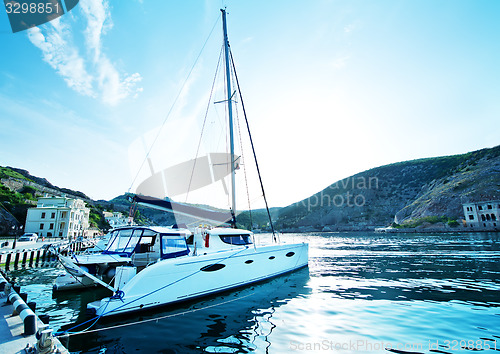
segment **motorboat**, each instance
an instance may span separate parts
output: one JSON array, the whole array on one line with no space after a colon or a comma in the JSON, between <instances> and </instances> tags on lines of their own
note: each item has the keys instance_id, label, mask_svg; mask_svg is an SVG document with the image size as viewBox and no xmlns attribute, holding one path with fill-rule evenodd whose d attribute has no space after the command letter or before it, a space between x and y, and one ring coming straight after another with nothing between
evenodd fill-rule
<instances>
[{"instance_id":1,"label":"motorboat","mask_svg":"<svg viewBox=\"0 0 500 354\"><path fill-rule=\"evenodd\" d=\"M157 239L157 235L164 234L185 236L191 234L189 230L157 227L153 229L140 227L123 227L114 229L105 236L106 246L103 250L79 254L73 253L69 256L57 255L59 260L67 272L58 276L55 281L53 287L53 291L72 290L100 286L107 287L114 290L110 285L114 280L116 269L119 266L132 264L140 270L152 263L167 256L161 252L160 243Z\"/></svg>"}]
</instances>

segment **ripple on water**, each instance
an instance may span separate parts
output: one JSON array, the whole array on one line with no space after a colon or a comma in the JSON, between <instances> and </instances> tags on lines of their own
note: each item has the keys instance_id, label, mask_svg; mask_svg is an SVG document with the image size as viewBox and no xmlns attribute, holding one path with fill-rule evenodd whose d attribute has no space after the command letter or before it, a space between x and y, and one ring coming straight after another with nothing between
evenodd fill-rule
<instances>
[{"instance_id":1,"label":"ripple on water","mask_svg":"<svg viewBox=\"0 0 500 354\"><path fill-rule=\"evenodd\" d=\"M500 346L500 304L498 295L500 288L500 244L498 234L420 235L356 233L291 234L294 241L310 241L310 259L309 268L269 282L171 308L142 315L132 315L125 322L140 322L135 326L79 336L70 339L70 350L77 352L94 353L167 352L198 353L203 351L228 353L263 352L313 352L315 347L320 352L359 353L386 352L388 348L409 352L427 352L431 349L450 353L471 351L459 347L453 351L446 347L445 341L462 340ZM25 291L39 302L39 312L49 312L56 328L80 319L79 315L89 297L77 294L52 297L50 285L59 268L32 271L24 270L17 273ZM185 314L151 322L145 320L181 312ZM97 325L101 328L118 323L111 321Z\"/></svg>"}]
</instances>

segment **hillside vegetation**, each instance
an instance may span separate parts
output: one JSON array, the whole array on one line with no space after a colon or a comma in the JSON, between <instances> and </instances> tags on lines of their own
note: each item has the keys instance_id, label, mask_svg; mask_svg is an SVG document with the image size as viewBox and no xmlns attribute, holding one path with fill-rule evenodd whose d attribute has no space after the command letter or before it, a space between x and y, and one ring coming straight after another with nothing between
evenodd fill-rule
<instances>
[{"instance_id":1,"label":"hillside vegetation","mask_svg":"<svg viewBox=\"0 0 500 354\"><path fill-rule=\"evenodd\" d=\"M421 159L396 163L368 170L332 184L317 194L282 209L277 220L277 226L283 230L362 229L389 225L393 223L414 226L431 217L441 218L439 222L445 222L452 226L458 226L463 216L462 203L496 199L500 199L500 146L459 155Z\"/></svg>"},{"instance_id":2,"label":"hillside vegetation","mask_svg":"<svg viewBox=\"0 0 500 354\"><path fill-rule=\"evenodd\" d=\"M57 187L53 185L45 179L33 176L26 170L10 167L0 167L0 235L10 235L22 232L20 226L24 227L28 209L36 206L38 198L47 195L59 196L64 195L75 198L79 198L85 201L90 209L90 222L91 226L102 228L108 226L103 215L103 207L94 202L83 193L78 191L74 191L70 189Z\"/></svg>"},{"instance_id":3,"label":"hillside vegetation","mask_svg":"<svg viewBox=\"0 0 500 354\"><path fill-rule=\"evenodd\" d=\"M484 149L464 154L400 162L368 170L336 182L308 198L283 208L272 208L271 212L277 231L337 230L355 230L372 229L376 226L419 227L426 224L459 227L463 219L462 203L483 201L500 199L500 146L489 149ZM10 167L0 167L0 234L10 234L13 226L24 225L27 209L35 204L38 197L46 194L53 195L64 195L83 199L91 209L91 221L94 226L105 227L102 210L119 211L128 215L131 206L125 194L108 201L92 201L84 193L54 186L45 179L33 176L28 171ZM140 224L172 225L176 221L172 213L139 206L134 212L135 221ZM265 210L257 210L252 212L244 211L238 215L238 226L246 228L268 230L269 226Z\"/></svg>"}]
</instances>

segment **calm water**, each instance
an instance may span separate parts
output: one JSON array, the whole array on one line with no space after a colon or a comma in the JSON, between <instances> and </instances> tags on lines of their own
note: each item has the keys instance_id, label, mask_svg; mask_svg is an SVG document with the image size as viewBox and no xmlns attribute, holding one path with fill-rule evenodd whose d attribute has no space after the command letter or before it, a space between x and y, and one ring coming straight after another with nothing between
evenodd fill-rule
<instances>
[{"instance_id":1,"label":"calm water","mask_svg":"<svg viewBox=\"0 0 500 354\"><path fill-rule=\"evenodd\" d=\"M178 306L127 318L99 323L92 327L96 332L70 336L69 351L77 353L293 353L354 353L393 352L454 353L481 350L492 353L500 351L500 234L423 235L356 233L308 233L282 236L297 241L307 241L310 245L310 259L309 268L254 286ZM38 302L38 313L49 313L54 329L69 329L68 323L82 321L81 310L85 308L85 302L104 296L106 292L68 293L52 298L51 282L62 270L49 267L16 271L22 290L29 293L29 299ZM121 328L113 326L135 323Z\"/></svg>"}]
</instances>

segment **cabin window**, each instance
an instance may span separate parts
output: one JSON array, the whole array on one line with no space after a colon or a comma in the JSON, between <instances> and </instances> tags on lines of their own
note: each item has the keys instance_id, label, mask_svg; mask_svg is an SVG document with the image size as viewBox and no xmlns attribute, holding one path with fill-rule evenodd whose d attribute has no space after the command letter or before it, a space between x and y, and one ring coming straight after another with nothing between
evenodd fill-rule
<instances>
[{"instance_id":1,"label":"cabin window","mask_svg":"<svg viewBox=\"0 0 500 354\"><path fill-rule=\"evenodd\" d=\"M136 253L154 252L153 251L153 247L155 243L156 235L157 235L154 231L150 230L144 230L144 231L140 240L136 248Z\"/></svg>"},{"instance_id":2,"label":"cabin window","mask_svg":"<svg viewBox=\"0 0 500 354\"><path fill-rule=\"evenodd\" d=\"M122 229L114 231L111 237L111 240L105 252L114 253L125 253L129 244L131 240L132 234L135 230L131 228L129 229ZM128 252L132 252L137 242L135 242L133 247ZM141 231L143 230L138 230Z\"/></svg>"},{"instance_id":3,"label":"cabin window","mask_svg":"<svg viewBox=\"0 0 500 354\"><path fill-rule=\"evenodd\" d=\"M243 245L252 244L251 236L248 234L242 234L238 235L220 235L221 240L225 243L227 244L238 245Z\"/></svg>"},{"instance_id":4,"label":"cabin window","mask_svg":"<svg viewBox=\"0 0 500 354\"><path fill-rule=\"evenodd\" d=\"M296 254L293 252L288 252L286 255L286 257L291 257Z\"/></svg>"},{"instance_id":5,"label":"cabin window","mask_svg":"<svg viewBox=\"0 0 500 354\"><path fill-rule=\"evenodd\" d=\"M184 236L179 234L161 234L162 258L173 258L189 254L189 249L187 245L186 240Z\"/></svg>"}]
</instances>

